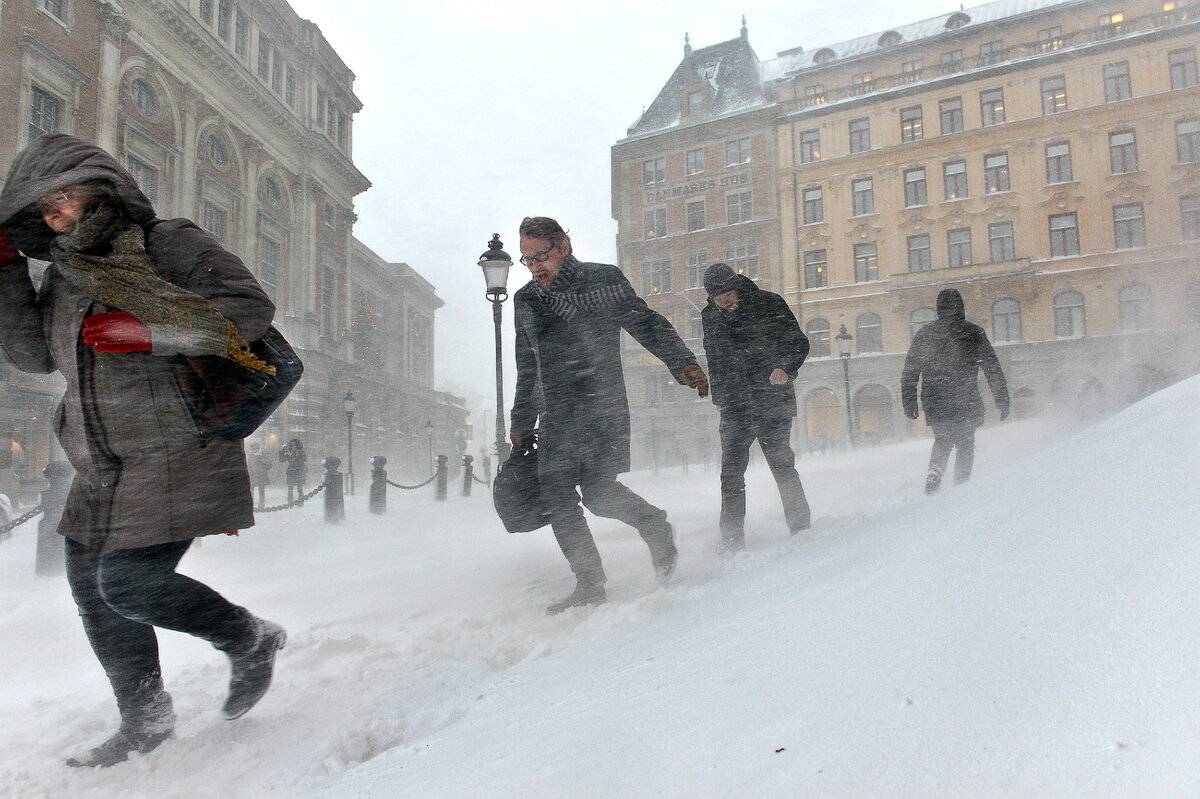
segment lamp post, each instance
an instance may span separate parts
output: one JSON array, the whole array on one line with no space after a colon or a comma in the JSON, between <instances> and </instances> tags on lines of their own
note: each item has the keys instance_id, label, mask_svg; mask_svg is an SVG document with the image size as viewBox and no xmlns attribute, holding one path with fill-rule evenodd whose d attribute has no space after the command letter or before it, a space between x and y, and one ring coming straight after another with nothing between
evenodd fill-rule
<instances>
[{"instance_id":1,"label":"lamp post","mask_svg":"<svg viewBox=\"0 0 1200 799\"><path fill-rule=\"evenodd\" d=\"M838 333L835 337L839 354L843 365L846 400L847 429L851 446L856 448L856 440L852 417L850 389L848 375L848 364L851 353L851 344L853 337L848 333L846 326L842 324Z\"/></svg>"},{"instance_id":2,"label":"lamp post","mask_svg":"<svg viewBox=\"0 0 1200 799\"><path fill-rule=\"evenodd\" d=\"M430 469L434 469L433 454L432 439L434 428L433 424L428 419L425 425L425 430L427 437Z\"/></svg>"},{"instance_id":3,"label":"lamp post","mask_svg":"<svg viewBox=\"0 0 1200 799\"><path fill-rule=\"evenodd\" d=\"M357 402L351 391L348 391L343 401L343 407L347 420L347 441L348 445L347 462L347 486L350 496L354 493L353 453L352 455L353 440L352 427L353 417Z\"/></svg>"},{"instance_id":4,"label":"lamp post","mask_svg":"<svg viewBox=\"0 0 1200 799\"><path fill-rule=\"evenodd\" d=\"M482 268L486 284L486 297L492 304L495 335L496 392L495 440L496 452L500 464L506 460L510 449L505 428L503 394L502 341L501 331L502 319L502 304L508 295L507 286L508 274L513 262L510 257L502 248L503 244L499 238L499 234L494 234L488 245L488 250L481 255L478 264Z\"/></svg>"}]
</instances>

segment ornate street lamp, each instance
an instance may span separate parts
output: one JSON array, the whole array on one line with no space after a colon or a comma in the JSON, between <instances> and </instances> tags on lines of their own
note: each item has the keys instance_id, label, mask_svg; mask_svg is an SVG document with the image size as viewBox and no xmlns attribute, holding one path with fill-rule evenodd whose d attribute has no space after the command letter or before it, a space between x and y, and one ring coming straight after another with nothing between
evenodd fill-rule
<instances>
[{"instance_id":1,"label":"ornate street lamp","mask_svg":"<svg viewBox=\"0 0 1200 799\"><path fill-rule=\"evenodd\" d=\"M354 413L357 403L351 391L348 391L343 401L343 409L346 415L347 421L348 456L347 457L347 488L350 495L354 494L353 456L352 451L353 443L352 426Z\"/></svg>"},{"instance_id":2,"label":"ornate street lamp","mask_svg":"<svg viewBox=\"0 0 1200 799\"><path fill-rule=\"evenodd\" d=\"M496 454L501 464L507 459L510 448L505 428L503 391L502 344L501 330L502 322L502 303L508 297L507 285L509 270L513 264L510 256L502 249L503 245L499 238L499 234L494 234L488 245L488 250L481 255L478 264L482 268L486 284L486 296L492 304L495 333L496 392L495 442Z\"/></svg>"},{"instance_id":3,"label":"ornate street lamp","mask_svg":"<svg viewBox=\"0 0 1200 799\"><path fill-rule=\"evenodd\" d=\"M847 425L848 435L852 447L856 447L856 440L852 417L850 389L848 375L848 364L851 353L851 344L853 337L848 332L844 323L842 324L838 333L835 337L839 355L843 365L846 402Z\"/></svg>"},{"instance_id":4,"label":"ornate street lamp","mask_svg":"<svg viewBox=\"0 0 1200 799\"><path fill-rule=\"evenodd\" d=\"M434 430L434 426L431 421L427 421L425 425L425 430L427 437L428 444L429 462L431 472L434 468L432 438Z\"/></svg>"}]
</instances>

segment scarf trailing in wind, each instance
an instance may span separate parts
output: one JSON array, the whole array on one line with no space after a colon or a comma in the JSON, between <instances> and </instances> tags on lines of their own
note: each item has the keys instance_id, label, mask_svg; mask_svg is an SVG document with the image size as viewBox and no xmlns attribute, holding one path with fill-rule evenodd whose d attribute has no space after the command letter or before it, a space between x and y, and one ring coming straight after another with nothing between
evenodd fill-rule
<instances>
[{"instance_id":1,"label":"scarf trailing in wind","mask_svg":"<svg viewBox=\"0 0 1200 799\"><path fill-rule=\"evenodd\" d=\"M219 356L253 371L274 374L276 369L253 354L233 323L205 298L162 279L154 270L145 248L145 233L137 224L124 224L111 203L103 201L81 221L73 232L57 236L51 246L52 259L67 280L93 300L128 313L151 328L158 337L181 343L185 351ZM107 241L111 250L105 254L94 254Z\"/></svg>"},{"instance_id":2,"label":"scarf trailing in wind","mask_svg":"<svg viewBox=\"0 0 1200 799\"><path fill-rule=\"evenodd\" d=\"M536 287L536 295L548 305L554 314L566 321L571 321L579 311L591 313L603 313L621 307L637 296L630 284L626 280L617 285L605 286L590 291L580 292L573 290L582 270L579 261L568 255L550 289Z\"/></svg>"}]
</instances>

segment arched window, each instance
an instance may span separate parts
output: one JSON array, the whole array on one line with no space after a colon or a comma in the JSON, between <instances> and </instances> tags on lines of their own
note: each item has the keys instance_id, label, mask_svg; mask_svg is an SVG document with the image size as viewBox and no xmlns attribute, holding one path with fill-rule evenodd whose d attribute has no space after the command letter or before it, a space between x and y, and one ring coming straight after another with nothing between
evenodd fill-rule
<instances>
[{"instance_id":1,"label":"arched window","mask_svg":"<svg viewBox=\"0 0 1200 799\"><path fill-rule=\"evenodd\" d=\"M961 12L955 12L950 16L945 24L946 30L955 30L963 27L971 22L970 16Z\"/></svg>"},{"instance_id":2,"label":"arched window","mask_svg":"<svg viewBox=\"0 0 1200 799\"><path fill-rule=\"evenodd\" d=\"M1140 284L1132 284L1121 289L1118 296L1120 325L1122 332L1131 332L1151 329L1152 325L1150 302L1150 292L1147 286Z\"/></svg>"},{"instance_id":3,"label":"arched window","mask_svg":"<svg viewBox=\"0 0 1200 799\"><path fill-rule=\"evenodd\" d=\"M903 42L903 37L895 31L887 31L880 36L877 42L877 48L884 49L894 47Z\"/></svg>"},{"instance_id":4,"label":"arched window","mask_svg":"<svg viewBox=\"0 0 1200 799\"><path fill-rule=\"evenodd\" d=\"M1061 293L1054 298L1054 310L1056 337L1061 338L1078 338L1086 335L1084 298L1080 292L1069 291Z\"/></svg>"},{"instance_id":5,"label":"arched window","mask_svg":"<svg viewBox=\"0 0 1200 799\"><path fill-rule=\"evenodd\" d=\"M992 309L993 333L993 343L1014 343L1022 341L1021 311L1019 302L1012 299L1001 299L994 303Z\"/></svg>"},{"instance_id":6,"label":"arched window","mask_svg":"<svg viewBox=\"0 0 1200 799\"><path fill-rule=\"evenodd\" d=\"M813 63L818 65L828 63L836 58L835 52L829 48L822 48L815 53L813 57Z\"/></svg>"},{"instance_id":7,"label":"arched window","mask_svg":"<svg viewBox=\"0 0 1200 799\"><path fill-rule=\"evenodd\" d=\"M805 332L810 342L810 357L829 357L831 353L830 326L827 320L818 318L809 321L805 328Z\"/></svg>"},{"instance_id":8,"label":"arched window","mask_svg":"<svg viewBox=\"0 0 1200 799\"><path fill-rule=\"evenodd\" d=\"M934 308L929 307L925 307L913 311L910 316L910 336L915 336L918 331L926 324L936 319L936 312Z\"/></svg>"},{"instance_id":9,"label":"arched window","mask_svg":"<svg viewBox=\"0 0 1200 799\"><path fill-rule=\"evenodd\" d=\"M860 315L856 321L856 336L859 355L871 353L879 353L883 352L881 318L877 313L869 312Z\"/></svg>"}]
</instances>

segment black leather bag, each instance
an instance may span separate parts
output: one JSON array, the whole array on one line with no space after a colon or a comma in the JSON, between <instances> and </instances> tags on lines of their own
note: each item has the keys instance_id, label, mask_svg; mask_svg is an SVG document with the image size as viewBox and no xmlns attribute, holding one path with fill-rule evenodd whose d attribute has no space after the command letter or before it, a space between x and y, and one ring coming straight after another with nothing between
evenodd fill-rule
<instances>
[{"instance_id":1,"label":"black leather bag","mask_svg":"<svg viewBox=\"0 0 1200 799\"><path fill-rule=\"evenodd\" d=\"M493 483L493 504L506 529L511 533L534 531L550 523L550 514L541 496L538 477L536 436L531 436L531 440L522 448L514 448L509 457L500 467Z\"/></svg>"},{"instance_id":2,"label":"black leather bag","mask_svg":"<svg viewBox=\"0 0 1200 799\"><path fill-rule=\"evenodd\" d=\"M274 326L270 326L264 336L250 344L250 350L268 364L275 367L275 374L250 370L219 356L181 357L177 363L181 387L195 421L205 434L231 440L244 439L256 430L279 406L298 382L303 372L303 364L286 339Z\"/></svg>"}]
</instances>

